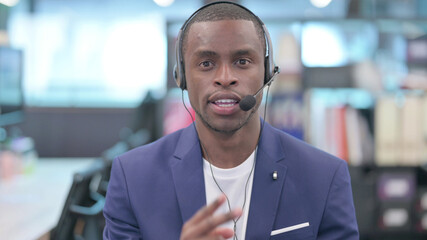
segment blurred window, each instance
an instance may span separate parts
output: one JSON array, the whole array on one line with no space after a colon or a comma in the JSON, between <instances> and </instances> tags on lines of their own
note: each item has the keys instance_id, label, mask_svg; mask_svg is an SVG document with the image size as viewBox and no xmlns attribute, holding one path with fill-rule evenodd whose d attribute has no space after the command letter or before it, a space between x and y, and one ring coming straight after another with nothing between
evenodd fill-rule
<instances>
[{"instance_id":1,"label":"blurred window","mask_svg":"<svg viewBox=\"0 0 427 240\"><path fill-rule=\"evenodd\" d=\"M305 23L302 28L301 39L302 52L301 56L303 64L308 67L338 67L354 63L371 57L374 53L378 44L378 39L377 30L374 24L366 21L354 21L348 20L340 22L316 21Z\"/></svg>"},{"instance_id":2,"label":"blurred window","mask_svg":"<svg viewBox=\"0 0 427 240\"><path fill-rule=\"evenodd\" d=\"M13 46L24 50L25 59L24 68L24 86L26 101L29 106L90 107L134 107L139 104L148 90L164 91L166 83L166 49L165 22L163 17L158 14L134 15L111 15L95 8L91 10L85 9L79 10L54 6L48 11L42 11L31 15L26 13L18 13L11 16L10 25L10 39Z\"/></svg>"}]
</instances>

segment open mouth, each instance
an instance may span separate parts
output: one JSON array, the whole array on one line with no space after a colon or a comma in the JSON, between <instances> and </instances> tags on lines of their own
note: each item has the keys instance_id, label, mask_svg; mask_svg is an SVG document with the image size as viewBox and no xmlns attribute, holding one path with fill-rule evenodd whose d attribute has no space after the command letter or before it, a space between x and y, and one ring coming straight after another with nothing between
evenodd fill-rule
<instances>
[{"instance_id":1,"label":"open mouth","mask_svg":"<svg viewBox=\"0 0 427 240\"><path fill-rule=\"evenodd\" d=\"M232 107L239 103L237 100L233 99L220 99L213 102L213 104L215 104L217 106L225 108Z\"/></svg>"}]
</instances>

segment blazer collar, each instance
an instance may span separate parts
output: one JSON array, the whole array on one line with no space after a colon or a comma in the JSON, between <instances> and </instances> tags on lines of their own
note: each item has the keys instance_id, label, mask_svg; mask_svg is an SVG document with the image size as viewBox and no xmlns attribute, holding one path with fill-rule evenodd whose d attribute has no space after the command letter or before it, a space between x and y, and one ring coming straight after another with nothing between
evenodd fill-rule
<instances>
[{"instance_id":1,"label":"blazer collar","mask_svg":"<svg viewBox=\"0 0 427 240\"><path fill-rule=\"evenodd\" d=\"M283 162L285 155L279 136L275 131L278 131L262 120L264 124L258 147L250 205L246 236L247 239L269 239L273 226L276 212L286 176L287 169ZM188 220L202 207L206 204L205 184L204 181L202 156L198 136L194 126L191 125L183 130L179 139L171 164L171 168L175 186L177 197L181 212L183 223ZM272 175L274 171L277 171L278 176L277 181L273 179Z\"/></svg>"},{"instance_id":2,"label":"blazer collar","mask_svg":"<svg viewBox=\"0 0 427 240\"><path fill-rule=\"evenodd\" d=\"M287 168L284 163L285 153L281 139L277 131L279 131L267 123L263 123L265 124L261 134L256 161L253 184L246 235L246 239L269 239L272 231L278 206L282 194L287 171ZM277 179L272 178L275 171L277 172Z\"/></svg>"},{"instance_id":3,"label":"blazer collar","mask_svg":"<svg viewBox=\"0 0 427 240\"><path fill-rule=\"evenodd\" d=\"M202 156L199 141L195 128L192 123L191 125L184 129L178 139L178 143L174 153L173 159L171 161L171 168L178 201L180 208L183 222L185 222L191 218L198 210L206 204L205 184L204 181Z\"/></svg>"}]
</instances>

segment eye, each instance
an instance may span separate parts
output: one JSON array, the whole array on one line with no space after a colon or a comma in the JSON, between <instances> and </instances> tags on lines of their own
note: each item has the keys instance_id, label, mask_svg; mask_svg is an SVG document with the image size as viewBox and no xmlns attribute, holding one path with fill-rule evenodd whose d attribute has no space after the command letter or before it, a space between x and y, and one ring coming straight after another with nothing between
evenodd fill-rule
<instances>
[{"instance_id":1,"label":"eye","mask_svg":"<svg viewBox=\"0 0 427 240\"><path fill-rule=\"evenodd\" d=\"M203 68L209 68L213 66L211 65L213 65L211 61L204 61L200 63L199 66Z\"/></svg>"},{"instance_id":2,"label":"eye","mask_svg":"<svg viewBox=\"0 0 427 240\"><path fill-rule=\"evenodd\" d=\"M237 62L237 64L244 66L245 65L247 65L251 62L247 59L238 59Z\"/></svg>"}]
</instances>

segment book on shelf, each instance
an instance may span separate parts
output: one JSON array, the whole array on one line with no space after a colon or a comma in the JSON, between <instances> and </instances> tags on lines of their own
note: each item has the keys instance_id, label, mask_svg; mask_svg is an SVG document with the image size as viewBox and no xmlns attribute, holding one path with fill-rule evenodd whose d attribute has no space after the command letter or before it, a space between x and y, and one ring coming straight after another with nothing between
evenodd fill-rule
<instances>
[{"instance_id":1,"label":"book on shelf","mask_svg":"<svg viewBox=\"0 0 427 240\"><path fill-rule=\"evenodd\" d=\"M400 141L398 132L399 126L398 108L395 102L394 98L382 98L378 100L375 110L375 144L376 148L375 155L376 164L381 166L388 165L397 165L399 157L398 154L399 150L398 149L400 145L399 142Z\"/></svg>"},{"instance_id":2,"label":"book on shelf","mask_svg":"<svg viewBox=\"0 0 427 240\"><path fill-rule=\"evenodd\" d=\"M303 106L304 104L303 93L299 91L294 91L290 92L286 92L276 93L272 94L270 102L268 104L268 110L267 121L272 125L281 130L286 132L291 135L297 138L302 139L304 138L304 124L303 117L304 111Z\"/></svg>"},{"instance_id":3,"label":"book on shelf","mask_svg":"<svg viewBox=\"0 0 427 240\"><path fill-rule=\"evenodd\" d=\"M347 122L346 126L346 130L347 134L346 133L348 148L348 158L350 162L354 165L361 165L363 162L363 152L362 141L363 137L362 130L365 126L362 124L362 120L359 115L356 109L352 108L346 108L345 115ZM365 127L365 131L367 130Z\"/></svg>"},{"instance_id":4,"label":"book on shelf","mask_svg":"<svg viewBox=\"0 0 427 240\"><path fill-rule=\"evenodd\" d=\"M404 165L418 165L421 163L423 156L422 157L423 139L423 132L421 131L422 111L422 99L418 97L407 97L404 104L403 108L401 110L402 114L399 116L402 118L401 123L402 125L400 131L401 131L402 139L401 160Z\"/></svg>"},{"instance_id":5,"label":"book on shelf","mask_svg":"<svg viewBox=\"0 0 427 240\"><path fill-rule=\"evenodd\" d=\"M348 102L344 101L347 97L341 98L353 92L351 91L337 91L331 90L318 89L307 91L305 96L306 108L305 140L311 144L321 149L346 161L352 165L361 165L367 162L372 161L373 155L372 147L373 143L373 137L368 126L367 119L362 116L359 110L354 107ZM330 100L332 97L333 101Z\"/></svg>"},{"instance_id":6,"label":"book on shelf","mask_svg":"<svg viewBox=\"0 0 427 240\"><path fill-rule=\"evenodd\" d=\"M426 132L427 118L427 97L422 95L407 94L396 98L396 96L384 96L378 99L375 115L375 119L376 160L377 165L384 166L402 165L407 166L415 166L423 164L427 162L427 136Z\"/></svg>"}]
</instances>

